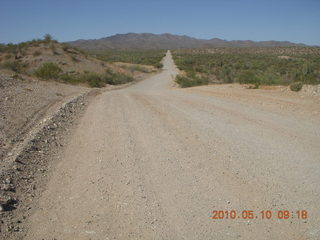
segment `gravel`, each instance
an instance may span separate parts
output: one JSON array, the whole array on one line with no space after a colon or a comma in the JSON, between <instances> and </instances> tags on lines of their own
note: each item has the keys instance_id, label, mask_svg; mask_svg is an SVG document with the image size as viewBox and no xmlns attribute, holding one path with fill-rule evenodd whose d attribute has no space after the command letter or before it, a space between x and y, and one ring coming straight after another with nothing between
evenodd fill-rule
<instances>
[{"instance_id":1,"label":"gravel","mask_svg":"<svg viewBox=\"0 0 320 240\"><path fill-rule=\"evenodd\" d=\"M0 104L1 115L2 133L2 142L5 146L1 154L0 177L0 216L1 220L0 231L0 239L16 239L25 235L25 219L32 214L37 199L40 195L48 179L46 172L48 168L54 166L55 160L59 157L63 150L62 148L74 125L81 114L87 108L88 100L95 90L88 91L88 89L68 86L62 84L33 81L27 80L23 81L0 75L1 96L6 95L7 102ZM28 90L27 93L33 93L25 95L23 89L27 87L33 91ZM31 117L34 122L30 122L30 126L26 127L30 120ZM11 98L12 104L8 103ZM64 94L55 94L58 92ZM47 107L48 104L51 108Z\"/></svg>"}]
</instances>

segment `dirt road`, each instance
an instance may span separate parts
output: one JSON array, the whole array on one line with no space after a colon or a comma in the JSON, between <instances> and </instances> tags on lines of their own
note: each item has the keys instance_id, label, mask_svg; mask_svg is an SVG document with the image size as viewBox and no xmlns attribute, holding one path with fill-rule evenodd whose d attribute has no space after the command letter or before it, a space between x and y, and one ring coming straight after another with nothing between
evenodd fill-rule
<instances>
[{"instance_id":1,"label":"dirt road","mask_svg":"<svg viewBox=\"0 0 320 240\"><path fill-rule=\"evenodd\" d=\"M29 221L29 230L27 239L215 239L320 239L320 130L319 101L293 93L265 90L247 90L235 85L200 87L185 90L173 87L173 78L177 72L169 52L164 60L164 72L130 87L101 94L90 104L66 150L63 159L54 170L47 188L39 202L38 209ZM240 219L211 219L213 210L236 210ZM242 210L253 210L257 219L242 219ZM291 214L290 219L278 219L277 210L288 210ZM262 210L272 210L272 219L261 219ZM298 219L297 210L308 210L307 219Z\"/></svg>"}]
</instances>

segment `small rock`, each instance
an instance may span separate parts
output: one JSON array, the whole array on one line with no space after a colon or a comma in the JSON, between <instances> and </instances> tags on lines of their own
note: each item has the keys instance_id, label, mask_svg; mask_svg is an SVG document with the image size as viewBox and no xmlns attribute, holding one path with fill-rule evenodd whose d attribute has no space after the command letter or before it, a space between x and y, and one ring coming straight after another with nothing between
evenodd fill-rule
<instances>
[{"instance_id":1,"label":"small rock","mask_svg":"<svg viewBox=\"0 0 320 240\"><path fill-rule=\"evenodd\" d=\"M13 191L14 189L14 188L11 184L5 183L6 184L1 184L0 187L1 190L8 191Z\"/></svg>"},{"instance_id":2,"label":"small rock","mask_svg":"<svg viewBox=\"0 0 320 240\"><path fill-rule=\"evenodd\" d=\"M14 164L13 169L17 171L21 171L21 170L16 164L15 166Z\"/></svg>"},{"instance_id":3,"label":"small rock","mask_svg":"<svg viewBox=\"0 0 320 240\"><path fill-rule=\"evenodd\" d=\"M4 182L4 183L9 184L11 183L11 179L10 178L6 178Z\"/></svg>"}]
</instances>

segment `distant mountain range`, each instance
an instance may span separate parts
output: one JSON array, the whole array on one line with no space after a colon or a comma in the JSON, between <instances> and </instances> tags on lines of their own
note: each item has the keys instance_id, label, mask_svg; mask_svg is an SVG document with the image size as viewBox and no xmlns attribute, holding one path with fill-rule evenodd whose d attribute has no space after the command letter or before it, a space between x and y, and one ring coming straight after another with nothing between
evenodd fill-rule
<instances>
[{"instance_id":1,"label":"distant mountain range","mask_svg":"<svg viewBox=\"0 0 320 240\"><path fill-rule=\"evenodd\" d=\"M278 47L301 46L307 46L303 44L298 44L287 41L259 41L259 42L247 40L239 40L229 41L216 38L211 39L207 40L203 39L199 39L183 35L184 36L169 34L158 34L144 33L140 34L134 33L130 33L126 34L117 34L112 36L99 39L85 40L80 40L69 42L69 44L75 47L86 50L120 49L168 49L191 48L202 48L225 47Z\"/></svg>"}]
</instances>

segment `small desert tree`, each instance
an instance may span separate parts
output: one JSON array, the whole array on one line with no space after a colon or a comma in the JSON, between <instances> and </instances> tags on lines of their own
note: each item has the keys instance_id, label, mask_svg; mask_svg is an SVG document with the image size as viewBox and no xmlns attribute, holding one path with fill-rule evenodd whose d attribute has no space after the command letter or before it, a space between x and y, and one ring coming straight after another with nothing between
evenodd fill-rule
<instances>
[{"instance_id":1,"label":"small desert tree","mask_svg":"<svg viewBox=\"0 0 320 240\"><path fill-rule=\"evenodd\" d=\"M53 41L53 39L52 35L48 34L45 34L44 36L44 40L45 42L49 42Z\"/></svg>"}]
</instances>

